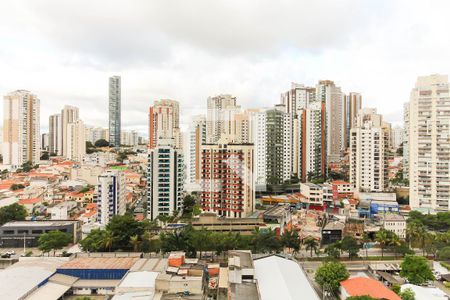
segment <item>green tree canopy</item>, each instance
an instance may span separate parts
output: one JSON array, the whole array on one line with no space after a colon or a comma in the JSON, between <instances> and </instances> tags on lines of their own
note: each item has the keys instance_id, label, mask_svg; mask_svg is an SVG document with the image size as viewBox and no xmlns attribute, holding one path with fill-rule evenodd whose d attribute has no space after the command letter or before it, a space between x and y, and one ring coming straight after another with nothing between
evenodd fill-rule
<instances>
[{"instance_id":1,"label":"green tree canopy","mask_svg":"<svg viewBox=\"0 0 450 300\"><path fill-rule=\"evenodd\" d=\"M343 264L339 262L332 261L330 262L326 262L321 265L317 270L315 276L315 281L324 289L331 289L334 293L338 291L340 286L340 282L349 278L349 273L346 268Z\"/></svg>"},{"instance_id":2,"label":"green tree canopy","mask_svg":"<svg viewBox=\"0 0 450 300\"><path fill-rule=\"evenodd\" d=\"M109 142L104 139L100 139L96 141L95 141L94 145L96 146L94 147L107 147L109 146Z\"/></svg>"},{"instance_id":3,"label":"green tree canopy","mask_svg":"<svg viewBox=\"0 0 450 300\"><path fill-rule=\"evenodd\" d=\"M47 253L53 250L55 254L55 250L61 249L69 244L72 240L71 236L69 234L62 232L58 230L54 230L40 235L38 242L38 248L45 253Z\"/></svg>"},{"instance_id":4,"label":"green tree canopy","mask_svg":"<svg viewBox=\"0 0 450 300\"><path fill-rule=\"evenodd\" d=\"M283 247L294 250L292 251L294 252L298 252L300 249L300 245L301 241L297 231L291 230L289 231L285 231L282 236L281 239L281 243Z\"/></svg>"},{"instance_id":5,"label":"green tree canopy","mask_svg":"<svg viewBox=\"0 0 450 300\"><path fill-rule=\"evenodd\" d=\"M0 208L0 225L2 225L8 222L13 221L21 221L26 219L27 213L26 209L22 205L15 203L10 205Z\"/></svg>"},{"instance_id":6,"label":"green tree canopy","mask_svg":"<svg viewBox=\"0 0 450 300\"><path fill-rule=\"evenodd\" d=\"M113 249L131 249L132 247L130 244L130 238L135 235L140 236L144 233L144 223L136 221L131 215L125 215L121 216L117 215L112 217L106 227L106 230L111 233L115 242L114 243Z\"/></svg>"},{"instance_id":7,"label":"green tree canopy","mask_svg":"<svg viewBox=\"0 0 450 300\"><path fill-rule=\"evenodd\" d=\"M347 252L350 259L358 256L359 248L360 248L355 238L351 236L345 236L342 240L340 246L343 251Z\"/></svg>"},{"instance_id":8,"label":"green tree canopy","mask_svg":"<svg viewBox=\"0 0 450 300\"><path fill-rule=\"evenodd\" d=\"M438 249L437 255L439 260L446 260L446 261L450 260L450 246L447 246L443 248L439 250Z\"/></svg>"},{"instance_id":9,"label":"green tree canopy","mask_svg":"<svg viewBox=\"0 0 450 300\"><path fill-rule=\"evenodd\" d=\"M416 300L414 291L410 288L408 288L401 292L399 293L399 297L400 296L402 300Z\"/></svg>"},{"instance_id":10,"label":"green tree canopy","mask_svg":"<svg viewBox=\"0 0 450 300\"><path fill-rule=\"evenodd\" d=\"M424 257L411 255L407 255L404 259L401 265L401 270L400 275L408 280L410 283L418 285L424 284L428 281L435 279L430 266L426 258Z\"/></svg>"}]
</instances>

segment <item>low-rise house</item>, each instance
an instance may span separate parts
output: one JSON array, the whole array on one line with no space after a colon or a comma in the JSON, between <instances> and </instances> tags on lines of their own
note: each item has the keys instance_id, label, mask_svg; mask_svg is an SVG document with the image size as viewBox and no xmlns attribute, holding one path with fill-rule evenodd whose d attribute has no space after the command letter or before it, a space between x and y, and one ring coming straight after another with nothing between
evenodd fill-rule
<instances>
[{"instance_id":1,"label":"low-rise house","mask_svg":"<svg viewBox=\"0 0 450 300\"><path fill-rule=\"evenodd\" d=\"M323 227L322 232L322 239L321 241L322 245L326 245L335 243L336 242L341 240L343 236L343 232L345 225L344 223L337 221L333 221L328 223Z\"/></svg>"},{"instance_id":2,"label":"low-rise house","mask_svg":"<svg viewBox=\"0 0 450 300\"><path fill-rule=\"evenodd\" d=\"M369 296L376 299L391 300L401 300L401 298L394 292L385 286L380 282L376 280L370 278L364 277L354 277L343 281L340 284L340 299L344 300L350 297L361 296Z\"/></svg>"}]
</instances>

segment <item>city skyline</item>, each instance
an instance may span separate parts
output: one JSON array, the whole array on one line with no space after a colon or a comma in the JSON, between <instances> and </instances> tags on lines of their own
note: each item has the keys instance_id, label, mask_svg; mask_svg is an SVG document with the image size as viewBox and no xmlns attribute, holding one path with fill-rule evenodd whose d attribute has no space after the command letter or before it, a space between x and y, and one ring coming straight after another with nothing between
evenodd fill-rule
<instances>
[{"instance_id":1,"label":"city skyline","mask_svg":"<svg viewBox=\"0 0 450 300\"><path fill-rule=\"evenodd\" d=\"M215 23L207 14L191 21L186 4L174 8L172 24L157 17L170 8L170 3L159 2L145 5L96 3L91 6L92 14L85 15L81 6L74 2L65 3L67 9L49 6L47 2L31 3L20 1L6 1L1 4L1 17L5 26L0 35L6 41L0 66L4 71L0 85L0 92L3 96L16 89L27 89L41 98L41 127L43 132L48 130L46 122L54 107L68 104L80 107L80 115L87 125L107 127L108 92L106 78L116 74L123 78L123 126L125 130L136 129L144 135L147 131L146 109L156 100L173 99L180 102L182 128L185 132L189 118L205 110L207 97L230 93L236 97L243 108L270 107L279 102L279 94L287 89L292 81L310 86L323 79L333 80L345 93L354 92L361 93L366 107L376 107L386 120L396 125L401 124L403 103L408 102L410 87L414 84L416 77L435 73L446 74L450 67L444 58L450 45L442 38L449 21L442 16L445 9L436 10L432 7L445 2L435 1L421 5L413 2L384 2L374 7L353 1L338 3L320 3L303 7L305 3L284 2L276 7L267 2L262 2L257 12L251 9L254 3L242 4L237 12L221 1L213 4L194 1L188 5L194 10L202 8L209 9L220 21ZM320 26L311 15L319 11L329 19L328 26ZM144 39L130 39L129 31L144 35ZM96 15L101 9L108 16L97 22ZM23 47L26 41L33 41L33 47ZM79 24L77 31L70 27L74 22ZM338 14L347 14L345 22ZM270 20L262 26L261 20Z\"/></svg>"}]
</instances>

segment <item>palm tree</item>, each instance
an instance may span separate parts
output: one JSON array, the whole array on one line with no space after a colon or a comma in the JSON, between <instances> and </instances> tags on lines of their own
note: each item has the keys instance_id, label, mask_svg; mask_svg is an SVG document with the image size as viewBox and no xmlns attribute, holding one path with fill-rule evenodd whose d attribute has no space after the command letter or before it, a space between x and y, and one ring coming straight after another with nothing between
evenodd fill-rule
<instances>
[{"instance_id":1,"label":"palm tree","mask_svg":"<svg viewBox=\"0 0 450 300\"><path fill-rule=\"evenodd\" d=\"M303 244L305 245L305 249L310 251L310 256L312 257L313 250L315 252L317 252L318 248L318 244L317 240L310 236L309 236L303 240Z\"/></svg>"},{"instance_id":2,"label":"palm tree","mask_svg":"<svg viewBox=\"0 0 450 300\"><path fill-rule=\"evenodd\" d=\"M383 229L379 231L378 231L376 235L376 240L380 245L382 253L382 257L384 257L384 250L386 246L387 245L388 245L390 241L390 237L388 231L387 231Z\"/></svg>"},{"instance_id":3,"label":"palm tree","mask_svg":"<svg viewBox=\"0 0 450 300\"><path fill-rule=\"evenodd\" d=\"M368 259L368 251L367 242L368 244L371 240L368 234L365 232L362 237L362 241L364 244L364 246L366 254L366 259Z\"/></svg>"},{"instance_id":4,"label":"palm tree","mask_svg":"<svg viewBox=\"0 0 450 300\"><path fill-rule=\"evenodd\" d=\"M134 235L130 237L130 243L133 247L133 251L136 252L138 252L140 242L139 239L138 235Z\"/></svg>"},{"instance_id":5,"label":"palm tree","mask_svg":"<svg viewBox=\"0 0 450 300\"><path fill-rule=\"evenodd\" d=\"M392 233L389 244L393 247L394 251L395 258L397 258L397 247L401 245L401 243L400 239L396 234Z\"/></svg>"},{"instance_id":6,"label":"palm tree","mask_svg":"<svg viewBox=\"0 0 450 300\"><path fill-rule=\"evenodd\" d=\"M410 248L412 248L412 242L419 242L423 250L424 246L426 229L424 225L418 222L411 222L407 224L407 232L408 240L410 244Z\"/></svg>"},{"instance_id":7,"label":"palm tree","mask_svg":"<svg viewBox=\"0 0 450 300\"><path fill-rule=\"evenodd\" d=\"M105 230L105 234L103 238L102 243L103 247L108 249L109 252L111 252L111 249L113 245L114 241L114 237L111 231L107 230L106 232Z\"/></svg>"}]
</instances>

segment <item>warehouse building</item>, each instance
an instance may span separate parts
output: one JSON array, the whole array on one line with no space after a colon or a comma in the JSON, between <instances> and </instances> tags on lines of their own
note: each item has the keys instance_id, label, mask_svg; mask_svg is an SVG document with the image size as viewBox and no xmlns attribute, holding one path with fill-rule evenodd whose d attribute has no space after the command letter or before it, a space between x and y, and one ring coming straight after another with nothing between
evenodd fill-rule
<instances>
[{"instance_id":1,"label":"warehouse building","mask_svg":"<svg viewBox=\"0 0 450 300\"><path fill-rule=\"evenodd\" d=\"M34 247L38 247L38 240L41 234L57 230L69 234L72 238L72 243L77 243L81 238L81 222L72 220L54 220L50 221L17 221L9 222L0 227L0 247L9 248Z\"/></svg>"}]
</instances>

